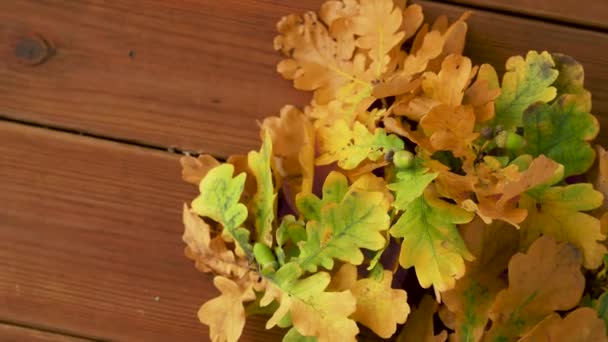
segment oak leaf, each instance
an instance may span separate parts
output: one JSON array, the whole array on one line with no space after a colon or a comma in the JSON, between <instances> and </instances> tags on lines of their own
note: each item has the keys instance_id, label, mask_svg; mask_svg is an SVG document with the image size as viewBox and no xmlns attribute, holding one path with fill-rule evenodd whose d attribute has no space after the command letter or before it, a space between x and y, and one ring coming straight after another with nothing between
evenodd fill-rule
<instances>
[{"instance_id":1,"label":"oak leaf","mask_svg":"<svg viewBox=\"0 0 608 342\"><path fill-rule=\"evenodd\" d=\"M582 257L576 247L566 243L558 244L549 237L544 236L538 239L531 245L526 254L518 253L512 257L508 267L509 287L498 294L490 312L490 316L493 322L492 327L482 341L510 340L524 335L547 316L555 311L569 310L577 305L583 293L585 281L580 269Z\"/></svg>"},{"instance_id":2,"label":"oak leaf","mask_svg":"<svg viewBox=\"0 0 608 342\"><path fill-rule=\"evenodd\" d=\"M380 250L385 244L385 239L380 232L388 230L390 223L390 219L387 213L388 209L388 204L383 193L350 190L337 201L336 193L325 190L333 187L324 187L324 199L319 201L310 201L318 203L318 216L307 223L307 240L299 244L300 250L298 261L302 269L313 272L317 270L317 266L320 265L331 270L336 259L358 265L362 263L364 258L360 249ZM343 185L347 179L334 172L333 176ZM335 182L330 174L328 182ZM325 194L334 199L328 200ZM343 181L338 180L342 177Z\"/></svg>"},{"instance_id":3,"label":"oak leaf","mask_svg":"<svg viewBox=\"0 0 608 342\"><path fill-rule=\"evenodd\" d=\"M524 137L526 141L525 152L536 156L543 154L564 166L564 172L565 176L581 174L588 170L593 164L595 157L595 153L589 142L598 134L599 124L596 118L587 111L586 107L585 98L579 95L563 95L550 105L539 102L529 107L524 114Z\"/></svg>"},{"instance_id":4,"label":"oak leaf","mask_svg":"<svg viewBox=\"0 0 608 342\"><path fill-rule=\"evenodd\" d=\"M437 177L437 173L432 172L425 164L422 158L416 157L413 162L413 165L405 168L397 168L395 174L395 182L388 185L388 189L392 190L395 194L395 201L392 205L399 210L405 210L411 202L422 195L429 184Z\"/></svg>"},{"instance_id":5,"label":"oak leaf","mask_svg":"<svg viewBox=\"0 0 608 342\"><path fill-rule=\"evenodd\" d=\"M213 281L215 286L221 293L221 295L207 302L199 309L198 314L199 320L204 324L209 325L211 340L215 342L234 342L238 341L244 327L246 318L243 302L252 301L256 298L255 294L250 284L244 286L240 285L236 282L221 276L216 276Z\"/></svg>"},{"instance_id":6,"label":"oak leaf","mask_svg":"<svg viewBox=\"0 0 608 342\"><path fill-rule=\"evenodd\" d=\"M403 141L394 135L387 135L383 128L376 128L372 134L362 123L355 122L352 131L343 120L336 122L333 126L320 128L318 132L320 151L321 155L317 158L316 165L326 165L336 161L341 168L349 170L355 168L363 161L367 159L374 161L379 160L383 155L389 151L400 150L404 147Z\"/></svg>"},{"instance_id":7,"label":"oak leaf","mask_svg":"<svg viewBox=\"0 0 608 342\"><path fill-rule=\"evenodd\" d=\"M356 300L350 291L332 292L325 291L330 282L330 276L325 272L320 272L303 279L298 279L302 273L298 265L294 263L288 263L280 269L273 275L268 276L272 284L269 286L274 289L262 299L262 306L268 305L272 300L280 300L280 306L268 322L267 329L273 326L285 315L290 314L293 326L301 336L309 336L316 337L319 342L348 341L356 341L355 336L360 332L355 322L348 317L356 310Z\"/></svg>"},{"instance_id":8,"label":"oak leaf","mask_svg":"<svg viewBox=\"0 0 608 342\"><path fill-rule=\"evenodd\" d=\"M405 36L404 32L400 30L403 18L403 14L399 9L394 6L393 0L360 0L360 5L359 14L352 19L352 29L357 36L356 43L357 47L367 52L371 62L370 69L372 70L374 77L378 78L385 72L390 61L389 53L396 45L400 43Z\"/></svg>"},{"instance_id":9,"label":"oak leaf","mask_svg":"<svg viewBox=\"0 0 608 342\"><path fill-rule=\"evenodd\" d=\"M444 291L450 289L454 286L455 280L463 276L465 272L464 261L473 259L457 230L456 224L463 224L472 220L473 214L440 199L427 190L423 195L409 203L404 212L390 230L391 235L403 239L399 260L402 267L407 268L414 266L420 284L424 289L433 285L436 292Z\"/></svg>"},{"instance_id":10,"label":"oak leaf","mask_svg":"<svg viewBox=\"0 0 608 342\"><path fill-rule=\"evenodd\" d=\"M344 52L353 50L349 47L343 47L342 44L349 44L349 42L340 41L330 35L326 26L318 20L316 15L312 12L307 12L303 16L291 15L285 17L276 25L280 35L275 38L274 43L275 49L283 52L288 58L281 61L277 66L277 70L287 79L294 80L294 87L298 89L315 91L314 97L317 103L325 104L334 99L339 88L352 81L367 84L364 80L370 77L365 76L365 57L361 55L349 56Z\"/></svg>"},{"instance_id":11,"label":"oak leaf","mask_svg":"<svg viewBox=\"0 0 608 342\"><path fill-rule=\"evenodd\" d=\"M209 155L201 155L196 158L189 156L184 156L180 158L180 163L182 167L182 176L183 180L187 182L198 186L200 182L212 168L220 165L220 163L213 157Z\"/></svg>"},{"instance_id":12,"label":"oak leaf","mask_svg":"<svg viewBox=\"0 0 608 342\"><path fill-rule=\"evenodd\" d=\"M522 240L523 246L529 246L539 235L548 235L559 241L569 242L580 249L584 260L584 267L592 269L601 266L603 255L608 252L605 246L601 243L606 237L601 231L600 220L588 214L581 212L595 209L601 205L603 198L602 194L594 190L591 184L580 183L565 186L541 187L529 191L520 198L519 205L528 211L528 218L521 224Z\"/></svg>"},{"instance_id":13,"label":"oak leaf","mask_svg":"<svg viewBox=\"0 0 608 342\"><path fill-rule=\"evenodd\" d=\"M357 280L357 270L356 266L349 264L344 264L334 276L330 285L334 291L339 291L350 290L356 299L356 310L350 317L356 321L361 323L369 328L380 337L385 338L389 338L396 332L397 324L404 324L410 311L407 301L407 295L405 291L401 289L393 289L391 285L393 277L392 272L383 270L381 279L365 278Z\"/></svg>"},{"instance_id":14,"label":"oak leaf","mask_svg":"<svg viewBox=\"0 0 608 342\"><path fill-rule=\"evenodd\" d=\"M434 151L445 150L452 151L455 157L463 157L472 163L475 156L471 146L474 140L480 135L474 131L475 127L475 114L471 106L461 106L453 107L449 105L443 104L435 107L421 119L420 124L427 136L430 136L430 143L433 147Z\"/></svg>"},{"instance_id":15,"label":"oak leaf","mask_svg":"<svg viewBox=\"0 0 608 342\"><path fill-rule=\"evenodd\" d=\"M287 194L287 200L295 204L295 194L302 193L309 193L312 191L314 175L314 156L315 132L311 123L300 110L292 106L286 106L281 109L280 117L269 117L264 120L262 124L262 131L266 131L270 134L272 142L273 160L273 166L282 182L283 191Z\"/></svg>"},{"instance_id":16,"label":"oak leaf","mask_svg":"<svg viewBox=\"0 0 608 342\"><path fill-rule=\"evenodd\" d=\"M248 164L251 171L255 177L257 184L257 191L252 200L251 204L257 236L256 241L264 243L268 246L272 246L272 223L274 219L274 213L276 196L274 189L271 165L272 151L272 141L269 131L264 131L263 145L260 151L251 151L248 155Z\"/></svg>"},{"instance_id":17,"label":"oak leaf","mask_svg":"<svg viewBox=\"0 0 608 342\"><path fill-rule=\"evenodd\" d=\"M222 237L229 242L236 241L237 248L236 250L238 255L251 255L252 247L249 241L250 232L241 226L248 216L248 212L246 206L239 202L244 186L246 175L242 173L233 178L234 165L228 164L222 164L208 172L206 176L199 185L200 195L193 200L191 205L194 212L201 216L207 217L222 224L223 228L222 233Z\"/></svg>"},{"instance_id":18,"label":"oak leaf","mask_svg":"<svg viewBox=\"0 0 608 342\"><path fill-rule=\"evenodd\" d=\"M579 308L574 311L569 313L563 319L557 314L550 314L534 328L517 342L587 342L591 341L596 342L608 342L608 336L604 322L599 318L594 310L590 308Z\"/></svg>"},{"instance_id":19,"label":"oak leaf","mask_svg":"<svg viewBox=\"0 0 608 342\"><path fill-rule=\"evenodd\" d=\"M443 61L439 73L428 72L423 74L422 89L427 96L434 99L443 104L453 107L459 106L462 102L464 92L470 81L473 70L471 60L460 55L453 54L446 57Z\"/></svg>"},{"instance_id":20,"label":"oak leaf","mask_svg":"<svg viewBox=\"0 0 608 342\"><path fill-rule=\"evenodd\" d=\"M519 170L509 178L503 179L494 184L494 190L487 192L478 191L477 196L479 203L479 214L485 219L499 219L509 223L517 227L527 217L527 209L518 206L518 200L520 195L533 188L543 184L558 176L563 175L563 166L542 155L526 163L526 169L520 172ZM527 159L520 155L520 160ZM511 164L511 166L516 166L516 164Z\"/></svg>"},{"instance_id":21,"label":"oak leaf","mask_svg":"<svg viewBox=\"0 0 608 342\"><path fill-rule=\"evenodd\" d=\"M464 92L463 103L473 106L475 114L475 121L478 123L490 120L494 117L495 111L494 101L500 94L500 88L497 74L493 67L488 64L483 64L479 68L475 82Z\"/></svg>"},{"instance_id":22,"label":"oak leaf","mask_svg":"<svg viewBox=\"0 0 608 342\"><path fill-rule=\"evenodd\" d=\"M412 308L412 311L397 338L397 342L444 342L447 338L447 332L444 330L437 335L434 334L434 327L433 318L434 314L437 310L438 306L437 302L430 295L425 295L420 302L417 307Z\"/></svg>"},{"instance_id":23,"label":"oak leaf","mask_svg":"<svg viewBox=\"0 0 608 342\"><path fill-rule=\"evenodd\" d=\"M185 252L186 256L194 260L198 269L204 272L212 272L233 279L240 279L249 271L249 267L247 259L236 257L232 251L228 249L223 239L219 236L211 237L211 227L184 204L183 213L183 221L185 228L183 236L183 240L187 245Z\"/></svg>"},{"instance_id":24,"label":"oak leaf","mask_svg":"<svg viewBox=\"0 0 608 342\"><path fill-rule=\"evenodd\" d=\"M450 313L450 326L455 332L450 338L456 341L469 342L475 342L480 340L485 330L489 317L490 310L498 292L508 285L501 275L506 268L512 255L516 253L519 245L519 234L516 229L501 222L495 222L487 226L481 219L477 218L470 222L460 227L460 231L469 249L476 259L466 263L466 273L464 277L457 280L454 288L442 294L442 299Z\"/></svg>"},{"instance_id":25,"label":"oak leaf","mask_svg":"<svg viewBox=\"0 0 608 342\"><path fill-rule=\"evenodd\" d=\"M530 105L539 101L548 102L554 99L557 92L556 88L550 85L558 78L558 71L554 69L555 63L548 52L539 53L535 51L529 51L525 58L519 56L515 56L508 59L506 65L507 72L504 74L502 82L501 93L495 101L495 116L492 122L495 125L499 125L508 130L522 126L522 119L523 113Z\"/></svg>"}]
</instances>

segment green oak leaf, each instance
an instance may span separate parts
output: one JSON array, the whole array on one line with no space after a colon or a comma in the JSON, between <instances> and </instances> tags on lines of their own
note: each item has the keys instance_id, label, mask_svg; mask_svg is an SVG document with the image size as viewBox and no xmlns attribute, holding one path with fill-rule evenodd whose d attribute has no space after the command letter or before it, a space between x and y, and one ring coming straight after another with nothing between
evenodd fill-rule
<instances>
[{"instance_id":1,"label":"green oak leaf","mask_svg":"<svg viewBox=\"0 0 608 342\"><path fill-rule=\"evenodd\" d=\"M330 203L339 203L347 192L349 187L348 182L345 176L338 172L333 171L326 177L322 191L322 199L311 193L296 196L296 205L300 213L307 220L320 220L320 212L322 207Z\"/></svg>"},{"instance_id":2,"label":"green oak leaf","mask_svg":"<svg viewBox=\"0 0 608 342\"><path fill-rule=\"evenodd\" d=\"M521 126L523 112L532 104L539 101L548 102L554 99L556 95L556 88L550 85L558 78L558 71L554 69L555 64L551 56L548 52L539 53L535 51L529 51L525 58L520 56L516 56L509 58L506 64L506 72L503 77L501 93L495 101L495 117L493 121L494 126L501 125L505 130L510 130Z\"/></svg>"},{"instance_id":3,"label":"green oak leaf","mask_svg":"<svg viewBox=\"0 0 608 342\"><path fill-rule=\"evenodd\" d=\"M395 193L395 200L393 204L394 207L400 210L405 210L410 202L422 195L427 186L437 177L438 173L427 172L430 170L423 165L423 159L416 157L413 164L410 167L397 169L395 174L396 182L388 185L388 188Z\"/></svg>"},{"instance_id":4,"label":"green oak leaf","mask_svg":"<svg viewBox=\"0 0 608 342\"><path fill-rule=\"evenodd\" d=\"M524 114L524 137L527 143L523 151L536 157L543 154L564 166L564 173L566 177L571 175L582 174L592 166L595 158L595 152L589 143L599 132L599 125L597 119L587 111L588 106L585 97L578 95L563 95L551 104L537 103L529 107Z\"/></svg>"},{"instance_id":5,"label":"green oak leaf","mask_svg":"<svg viewBox=\"0 0 608 342\"><path fill-rule=\"evenodd\" d=\"M250 233L247 229L240 227L246 219L249 214L245 205L239 202L244 186L246 178L246 174L242 173L233 178L234 168L232 164L223 164L210 170L199 185L200 195L193 200L191 205L194 212L201 216L207 217L222 224L223 228L222 235L227 239L236 241L237 247L237 251L242 252L249 256L252 256L252 247L249 241L249 237Z\"/></svg>"},{"instance_id":6,"label":"green oak leaf","mask_svg":"<svg viewBox=\"0 0 608 342\"><path fill-rule=\"evenodd\" d=\"M308 336L303 336L298 332L296 328L292 327L285 335L282 340L282 342L316 342L317 338L316 337Z\"/></svg>"},{"instance_id":7,"label":"green oak leaf","mask_svg":"<svg viewBox=\"0 0 608 342\"><path fill-rule=\"evenodd\" d=\"M334 192L326 192L332 199L326 201L325 196L321 202L325 202L320 208L318 218L307 222L307 240L300 243L300 255L297 261L304 270L315 272L319 264L330 270L334 263L333 259L337 259L357 265L361 264L364 258L360 248L364 248L377 251L385 246L385 238L380 232L388 229L390 224L390 218L388 214L388 207L383 193L379 192L353 191L346 193L339 202L335 202ZM333 173L327 181L342 183L346 180L339 181L343 176L338 173Z\"/></svg>"},{"instance_id":8,"label":"green oak leaf","mask_svg":"<svg viewBox=\"0 0 608 342\"><path fill-rule=\"evenodd\" d=\"M469 252L462 238L459 234L456 224L463 224L471 221L474 215L459 207L443 201L428 191L408 204L403 214L390 230L392 236L403 239L399 261L403 268L415 267L417 276L420 284L424 289L433 285L436 291L443 291L453 288L456 279L462 277L465 272L464 260L470 260L474 259L473 255Z\"/></svg>"},{"instance_id":9,"label":"green oak leaf","mask_svg":"<svg viewBox=\"0 0 608 342\"><path fill-rule=\"evenodd\" d=\"M282 265L289 261L293 257L295 257L300 253L296 246L301 241L306 240L306 233L305 226L303 221L299 221L292 215L287 215L282 218L282 222L276 231L276 239L277 245L274 250L279 263ZM290 241L293 244L286 248L285 244Z\"/></svg>"},{"instance_id":10,"label":"green oak leaf","mask_svg":"<svg viewBox=\"0 0 608 342\"><path fill-rule=\"evenodd\" d=\"M260 152L252 151L248 153L248 166L256 179L257 189L256 193L252 199L252 208L257 236L257 241L272 247L272 223L274 219L274 205L276 197L274 190L271 167L272 149L272 142L270 134L266 129L262 147Z\"/></svg>"},{"instance_id":11,"label":"green oak leaf","mask_svg":"<svg viewBox=\"0 0 608 342\"><path fill-rule=\"evenodd\" d=\"M596 303L595 308L598 313L599 317L604 320L606 326L607 332L608 330L608 292L604 292L598 299Z\"/></svg>"},{"instance_id":12,"label":"green oak leaf","mask_svg":"<svg viewBox=\"0 0 608 342\"><path fill-rule=\"evenodd\" d=\"M559 76L553 85L557 90L558 97L564 94L570 94L581 95L585 97L585 102L588 106L587 112L591 110L591 93L584 88L584 71L583 66L571 57L563 54L553 53L552 57L559 72Z\"/></svg>"},{"instance_id":13,"label":"green oak leaf","mask_svg":"<svg viewBox=\"0 0 608 342\"><path fill-rule=\"evenodd\" d=\"M319 143L321 151L321 155L316 160L317 165L326 165L337 161L338 165L342 168L348 170L353 169L366 159L376 161L389 151L403 150L404 146L404 142L398 136L385 133L384 129L377 127L373 133L368 130L368 128L359 122L355 122L352 129L342 120L338 120L333 126L327 127L321 127L319 130Z\"/></svg>"}]
</instances>

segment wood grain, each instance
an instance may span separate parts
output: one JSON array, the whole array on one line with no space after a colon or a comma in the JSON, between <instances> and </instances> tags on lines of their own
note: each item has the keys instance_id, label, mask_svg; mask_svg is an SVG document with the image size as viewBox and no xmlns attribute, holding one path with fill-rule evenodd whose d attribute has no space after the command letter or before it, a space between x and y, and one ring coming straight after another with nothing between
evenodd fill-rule
<instances>
[{"instance_id":1,"label":"wood grain","mask_svg":"<svg viewBox=\"0 0 608 342\"><path fill-rule=\"evenodd\" d=\"M191 262L183 256L181 205L195 196L195 188L180 182L180 167L176 155L0 121L0 253L0 321L10 322L105 340L120 341L208 341L208 329L199 323L196 314L201 303L217 295L210 276L196 272ZM279 339L277 332L265 332L263 325L266 321L259 316L248 323L243 341L270 341Z\"/></svg>"},{"instance_id":2,"label":"wood grain","mask_svg":"<svg viewBox=\"0 0 608 342\"><path fill-rule=\"evenodd\" d=\"M271 50L275 22L284 14L318 9L323 0L286 1L278 0L119 0L113 1L91 0L21 0L17 1L0 1L0 114L11 118L58 126L101 135L161 146L208 152L220 156L242 152L258 146L257 119L276 113L283 104L305 104L309 95L296 91L275 72L275 63L281 58ZM467 53L477 62L487 62L501 66L509 56L523 53L529 49L557 51L572 55L586 66L588 86L594 96L594 112L601 116L602 127L608 131L608 53L608 34L573 28L479 10L475 10L471 18ZM419 0L423 5L427 16L431 18L444 12L454 19L468 8ZM36 49L26 49L38 39L50 45L51 56L35 66ZM608 135L602 135L602 142L608 142Z\"/></svg>"},{"instance_id":3,"label":"wood grain","mask_svg":"<svg viewBox=\"0 0 608 342\"><path fill-rule=\"evenodd\" d=\"M91 342L94 340L72 337L59 334L41 331L28 328L5 324L0 323L0 337L3 342Z\"/></svg>"},{"instance_id":4,"label":"wood grain","mask_svg":"<svg viewBox=\"0 0 608 342\"><path fill-rule=\"evenodd\" d=\"M561 21L565 23L571 23L605 30L608 29L608 1L604 0L498 0L449 0L444 2L450 2L490 9L510 12L517 15L522 14Z\"/></svg>"}]
</instances>

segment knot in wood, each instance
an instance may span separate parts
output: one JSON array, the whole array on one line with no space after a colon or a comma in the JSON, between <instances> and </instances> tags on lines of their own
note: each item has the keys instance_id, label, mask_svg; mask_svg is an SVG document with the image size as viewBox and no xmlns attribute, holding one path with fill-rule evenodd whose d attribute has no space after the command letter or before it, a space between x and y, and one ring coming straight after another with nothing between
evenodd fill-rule
<instances>
[{"instance_id":1,"label":"knot in wood","mask_svg":"<svg viewBox=\"0 0 608 342\"><path fill-rule=\"evenodd\" d=\"M20 38L15 45L15 55L19 61L25 64L33 66L38 65L43 63L51 57L53 53L53 50L46 40L37 35L30 35Z\"/></svg>"}]
</instances>

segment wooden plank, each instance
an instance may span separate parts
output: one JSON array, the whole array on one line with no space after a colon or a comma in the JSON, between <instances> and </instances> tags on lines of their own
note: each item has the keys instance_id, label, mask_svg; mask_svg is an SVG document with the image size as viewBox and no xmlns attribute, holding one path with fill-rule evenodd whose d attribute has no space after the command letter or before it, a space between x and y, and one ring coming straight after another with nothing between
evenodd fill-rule
<instances>
[{"instance_id":1,"label":"wooden plank","mask_svg":"<svg viewBox=\"0 0 608 342\"><path fill-rule=\"evenodd\" d=\"M181 182L180 167L176 155L0 121L0 267L0 321L9 322L106 340L125 341L203 341L208 340L208 329L199 323L196 314L201 304L217 294L208 275L199 273L183 254L181 204L195 195L196 189ZM266 341L279 339L277 332L266 332L263 326L266 321L258 316L247 325L243 341Z\"/></svg>"},{"instance_id":2,"label":"wooden plank","mask_svg":"<svg viewBox=\"0 0 608 342\"><path fill-rule=\"evenodd\" d=\"M119 0L115 1L87 0L77 1L22 0L18 1L0 1L0 113L12 118L65 127L111 137L133 140L161 146L174 146L190 150L200 150L223 156L258 147L258 134L255 120L274 113L284 104L304 104L308 96L295 90L275 72L275 63L281 58L271 50L275 22L284 14L319 8L322 0L288 2L277 0L228 0L218 1L196 0ZM608 34L573 28L475 9L471 19L467 53L477 62L489 62L501 67L509 56L523 53L530 49L555 51L572 55L586 66L588 86L594 95L595 114L608 113L608 53ZM37 38L19 39L33 32L41 35L55 47L55 55L38 66L27 65L15 58L16 44L24 44ZM429 18L446 12L454 19L467 8L419 0ZM602 116L602 127L608 130L608 120ZM602 141L608 141L608 135L602 135Z\"/></svg>"},{"instance_id":3,"label":"wooden plank","mask_svg":"<svg viewBox=\"0 0 608 342\"><path fill-rule=\"evenodd\" d=\"M449 0L443 2L450 2L490 9L510 12L516 14L523 14L575 24L603 30L608 30L608 1L604 0L498 0Z\"/></svg>"},{"instance_id":4,"label":"wooden plank","mask_svg":"<svg viewBox=\"0 0 608 342\"><path fill-rule=\"evenodd\" d=\"M22 327L0 323L0 337L3 342L25 342L23 341L32 342L90 342L94 340L78 338L59 334Z\"/></svg>"}]
</instances>

